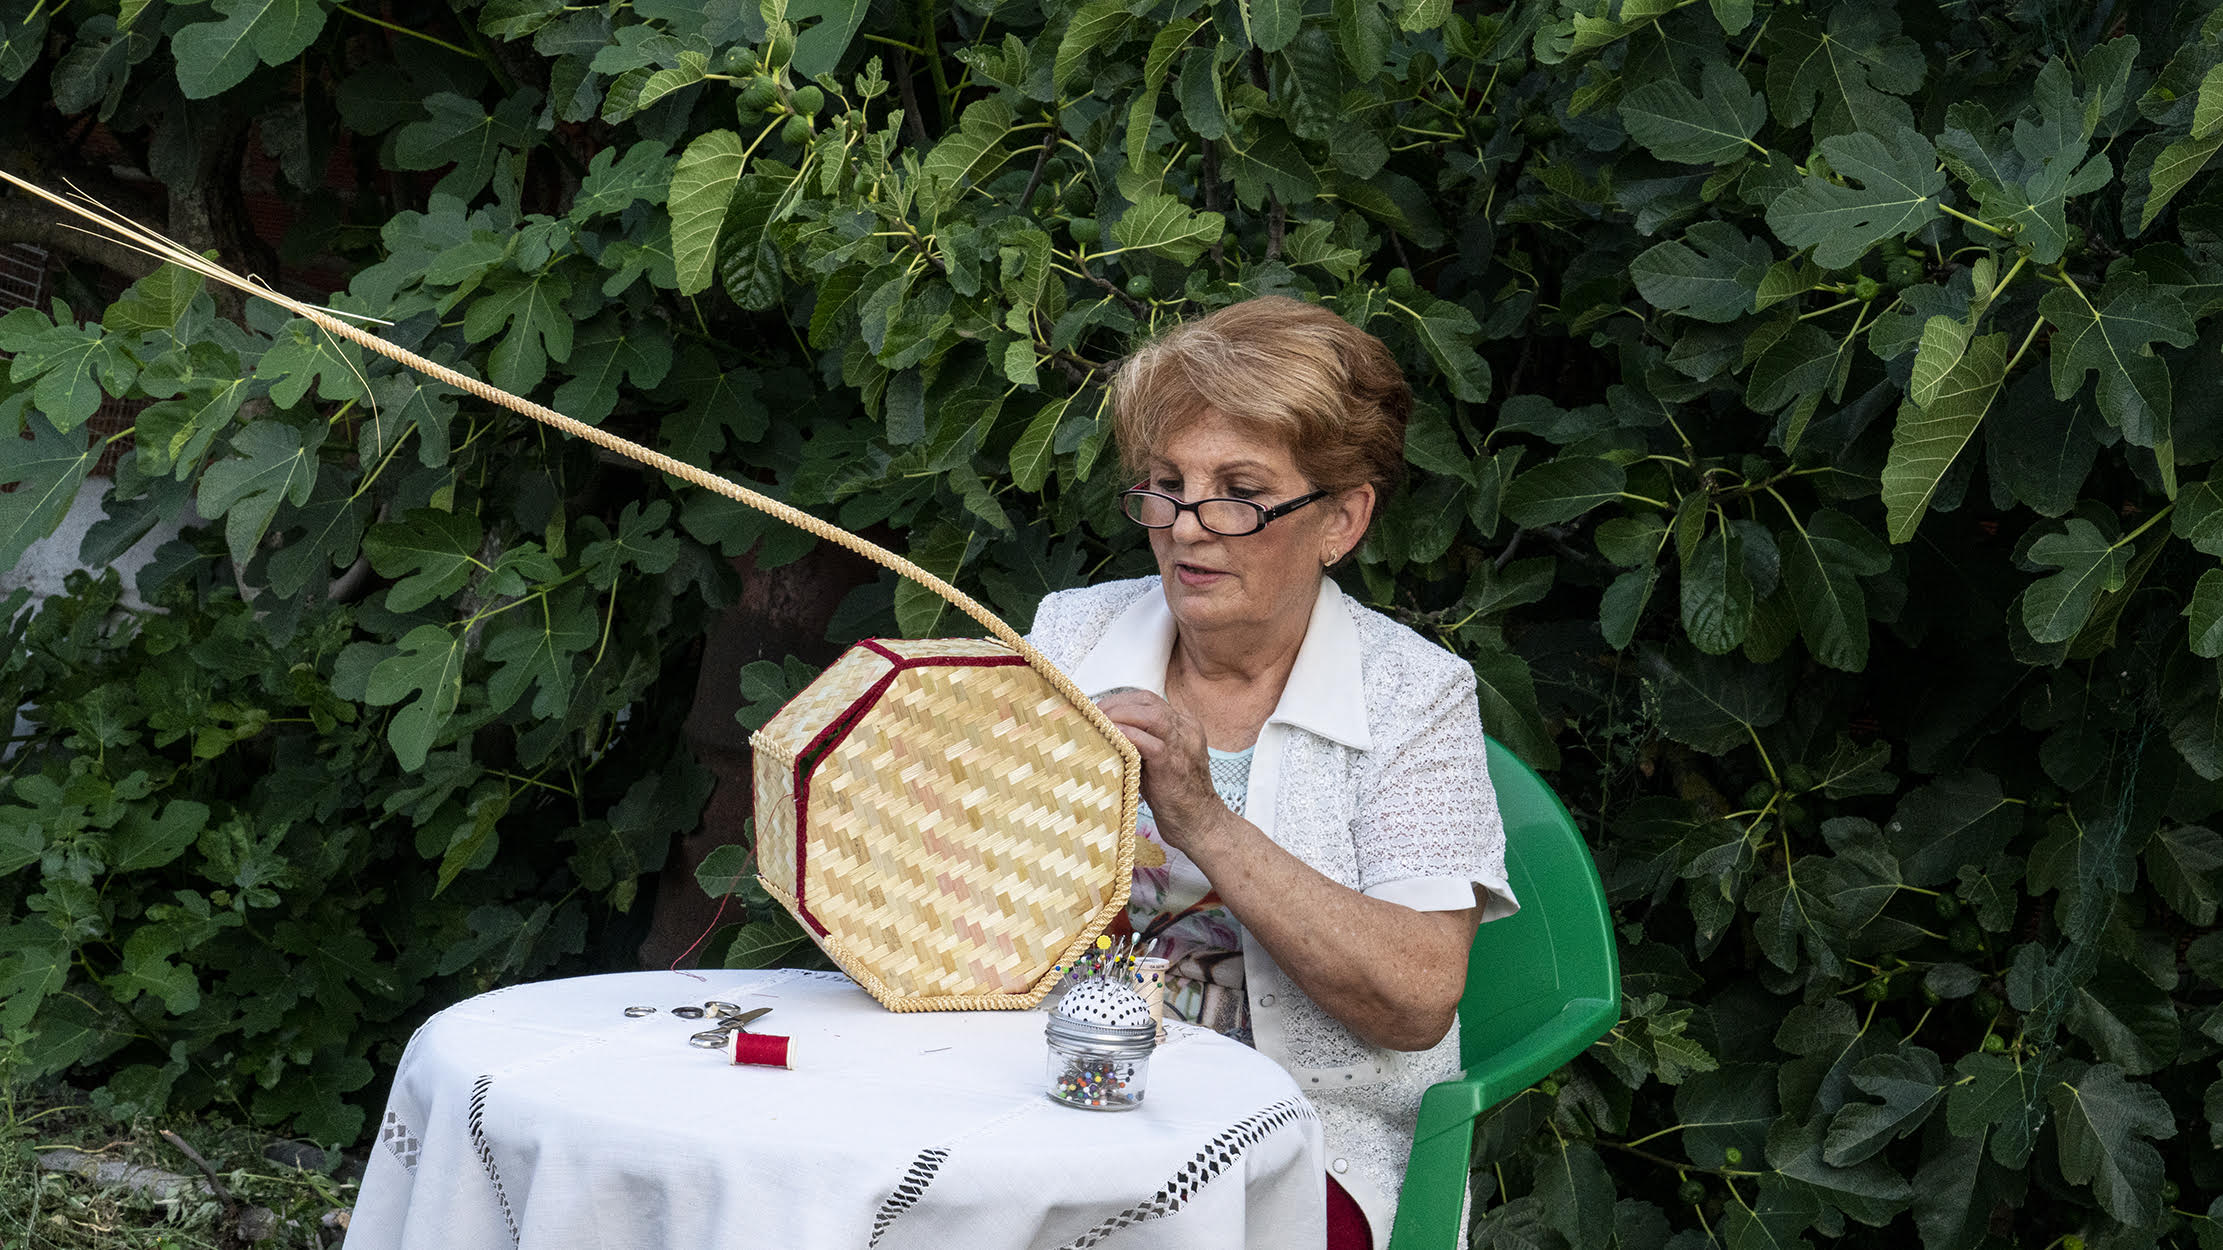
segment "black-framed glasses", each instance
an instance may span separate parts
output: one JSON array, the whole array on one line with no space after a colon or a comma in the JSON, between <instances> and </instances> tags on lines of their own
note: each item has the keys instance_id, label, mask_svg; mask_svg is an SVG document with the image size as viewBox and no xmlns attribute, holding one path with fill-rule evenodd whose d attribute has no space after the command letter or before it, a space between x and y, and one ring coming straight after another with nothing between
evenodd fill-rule
<instances>
[{"instance_id":1,"label":"black-framed glasses","mask_svg":"<svg viewBox=\"0 0 2223 1250\"><path fill-rule=\"evenodd\" d=\"M1221 536L1244 536L1258 532L1271 522L1335 492L1318 490L1272 507L1266 507L1250 501L1224 497L1185 501L1165 493L1138 486L1123 492L1122 501L1126 515L1137 524L1150 529L1171 528L1183 511L1194 512L1203 529Z\"/></svg>"}]
</instances>

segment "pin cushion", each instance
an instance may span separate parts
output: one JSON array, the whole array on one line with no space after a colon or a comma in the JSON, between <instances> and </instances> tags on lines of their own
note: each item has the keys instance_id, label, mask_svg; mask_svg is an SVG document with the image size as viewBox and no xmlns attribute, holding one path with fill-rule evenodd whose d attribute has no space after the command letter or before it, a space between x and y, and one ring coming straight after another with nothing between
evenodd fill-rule
<instances>
[{"instance_id":1,"label":"pin cushion","mask_svg":"<svg viewBox=\"0 0 2223 1250\"><path fill-rule=\"evenodd\" d=\"M1083 1109L1110 1111L1130 1110L1140 1105L1146 1093L1149 1061L1156 1042L1156 1027L1144 998L1122 979L1094 978L1079 981L1068 990L1049 1014L1044 1034L1048 1045L1047 1094L1054 1101Z\"/></svg>"}]
</instances>

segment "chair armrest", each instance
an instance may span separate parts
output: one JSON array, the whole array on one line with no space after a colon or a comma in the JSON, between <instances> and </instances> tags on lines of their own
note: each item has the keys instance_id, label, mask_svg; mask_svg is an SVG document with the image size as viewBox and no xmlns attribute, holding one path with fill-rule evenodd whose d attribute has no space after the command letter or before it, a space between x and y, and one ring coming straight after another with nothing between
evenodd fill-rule
<instances>
[{"instance_id":1,"label":"chair armrest","mask_svg":"<svg viewBox=\"0 0 2223 1250\"><path fill-rule=\"evenodd\" d=\"M1424 1091L1390 1243L1391 1250L1455 1250L1471 1152L1473 1124L1483 1112L1568 1062L1614 1025L1620 1012L1618 1000L1574 999L1553 1018L1459 1078L1439 1083Z\"/></svg>"},{"instance_id":2,"label":"chair armrest","mask_svg":"<svg viewBox=\"0 0 2223 1250\"><path fill-rule=\"evenodd\" d=\"M1470 1123L1485 1111L1564 1065L1612 1027L1618 1017L1618 1003L1599 999L1575 999L1555 1016L1457 1079L1438 1083L1424 1093L1415 1140L1423 1140Z\"/></svg>"}]
</instances>

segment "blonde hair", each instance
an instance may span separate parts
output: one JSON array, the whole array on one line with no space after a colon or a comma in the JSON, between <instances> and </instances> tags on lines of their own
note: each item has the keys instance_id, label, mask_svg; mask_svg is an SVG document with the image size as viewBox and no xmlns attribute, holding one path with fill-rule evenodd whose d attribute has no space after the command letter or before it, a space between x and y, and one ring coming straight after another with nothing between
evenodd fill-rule
<instances>
[{"instance_id":1,"label":"blonde hair","mask_svg":"<svg viewBox=\"0 0 2223 1250\"><path fill-rule=\"evenodd\" d=\"M1313 488L1340 491L1371 483L1377 494L1376 512L1402 476L1405 428L1412 406L1411 392L1392 354L1380 340L1324 308L1284 296L1264 296L1233 304L1170 329L1134 352L1121 364L1113 378L1113 431L1129 476L1143 473L1150 458L1171 434L1211 410L1258 436L1282 441Z\"/></svg>"}]
</instances>

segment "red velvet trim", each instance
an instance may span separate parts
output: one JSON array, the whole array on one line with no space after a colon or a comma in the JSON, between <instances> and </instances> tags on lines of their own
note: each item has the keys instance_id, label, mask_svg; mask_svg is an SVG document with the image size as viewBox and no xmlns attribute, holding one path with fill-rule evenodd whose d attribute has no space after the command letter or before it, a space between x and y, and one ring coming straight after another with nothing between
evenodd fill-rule
<instances>
[{"instance_id":1,"label":"red velvet trim","mask_svg":"<svg viewBox=\"0 0 2223 1250\"><path fill-rule=\"evenodd\" d=\"M795 812L795 896L798 914L810 928L823 937L829 931L809 909L805 896L809 783L819 762L838 747L873 704L877 702L898 675L907 669L931 666L974 667L1003 667L1027 663L1020 656L935 656L905 658L887 649L875 639L864 639L859 644L890 661L891 668L821 730L797 756L793 772Z\"/></svg>"},{"instance_id":2,"label":"red velvet trim","mask_svg":"<svg viewBox=\"0 0 2223 1250\"><path fill-rule=\"evenodd\" d=\"M892 668L824 727L797 756L793 771L795 814L795 897L799 915L812 930L822 936L830 931L810 911L806 898L806 880L809 782L818 761L842 741L868 708L878 699L901 669Z\"/></svg>"},{"instance_id":3,"label":"red velvet trim","mask_svg":"<svg viewBox=\"0 0 2223 1250\"><path fill-rule=\"evenodd\" d=\"M996 656L926 656L907 658L887 648L877 639L864 639L858 644L885 658L896 666L896 671L927 666L976 667L1002 667L1027 664L1024 658L1016 655Z\"/></svg>"}]
</instances>

